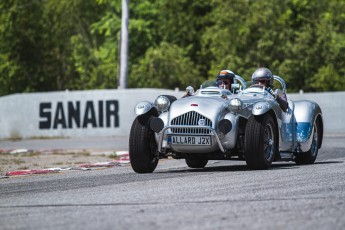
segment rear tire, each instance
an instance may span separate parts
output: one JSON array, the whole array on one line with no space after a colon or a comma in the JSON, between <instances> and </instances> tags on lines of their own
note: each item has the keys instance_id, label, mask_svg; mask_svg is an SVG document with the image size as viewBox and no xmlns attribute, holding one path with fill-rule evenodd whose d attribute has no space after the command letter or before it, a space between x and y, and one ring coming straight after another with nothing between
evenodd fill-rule
<instances>
[{"instance_id":1,"label":"rear tire","mask_svg":"<svg viewBox=\"0 0 345 230\"><path fill-rule=\"evenodd\" d=\"M152 173L155 169L158 163L157 150L158 149L157 144L155 140L155 136L154 132L146 127L146 125L139 122L137 117L133 122L130 133L129 142L129 152L130 162L133 169L136 173Z\"/></svg>"},{"instance_id":2,"label":"rear tire","mask_svg":"<svg viewBox=\"0 0 345 230\"><path fill-rule=\"evenodd\" d=\"M317 157L318 152L318 148L320 139L320 133L319 135L320 129L320 125L318 121L316 121L313 126L313 134L312 138L313 138L312 142L311 147L308 152L298 153L295 159L295 162L297 165L312 164L314 163Z\"/></svg>"},{"instance_id":3,"label":"rear tire","mask_svg":"<svg viewBox=\"0 0 345 230\"><path fill-rule=\"evenodd\" d=\"M193 168L203 168L207 165L208 161L209 160L201 159L196 159L186 158L185 160L188 167Z\"/></svg>"},{"instance_id":4,"label":"rear tire","mask_svg":"<svg viewBox=\"0 0 345 230\"><path fill-rule=\"evenodd\" d=\"M254 116L250 117L246 127L245 138L245 157L247 165L250 169L256 169L260 170L264 169L268 169L273 161L276 153L277 145L277 140L276 125L271 115L270 114L266 114L261 116Z\"/></svg>"}]
</instances>

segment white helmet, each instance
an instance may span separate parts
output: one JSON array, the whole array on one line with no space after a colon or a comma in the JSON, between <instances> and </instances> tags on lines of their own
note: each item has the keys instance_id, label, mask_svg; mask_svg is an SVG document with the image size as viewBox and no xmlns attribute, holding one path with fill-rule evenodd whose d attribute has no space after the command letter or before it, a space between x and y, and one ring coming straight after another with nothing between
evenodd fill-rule
<instances>
[{"instance_id":1,"label":"white helmet","mask_svg":"<svg viewBox=\"0 0 345 230\"><path fill-rule=\"evenodd\" d=\"M216 80L219 80L223 78L227 79L231 82L233 83L235 75L231 70L223 70L219 72L216 78Z\"/></svg>"}]
</instances>

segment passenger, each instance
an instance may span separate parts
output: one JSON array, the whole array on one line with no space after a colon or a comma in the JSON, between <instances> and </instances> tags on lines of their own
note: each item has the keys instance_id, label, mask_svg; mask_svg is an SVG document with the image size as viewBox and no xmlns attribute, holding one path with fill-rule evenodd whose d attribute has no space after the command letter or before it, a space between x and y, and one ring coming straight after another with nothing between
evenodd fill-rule
<instances>
[{"instance_id":1,"label":"passenger","mask_svg":"<svg viewBox=\"0 0 345 230\"><path fill-rule=\"evenodd\" d=\"M252 80L253 84L256 84L264 86L265 90L269 92L276 100L280 106L283 111L286 112L288 107L288 105L287 98L285 93L282 93L278 95L273 91L273 80L274 80L272 72L267 68L260 68L256 70L255 71L252 76Z\"/></svg>"},{"instance_id":2,"label":"passenger","mask_svg":"<svg viewBox=\"0 0 345 230\"><path fill-rule=\"evenodd\" d=\"M232 71L228 70L223 70L219 72L216 78L217 84L219 88L231 90L231 86L234 82L234 79L235 75Z\"/></svg>"}]
</instances>

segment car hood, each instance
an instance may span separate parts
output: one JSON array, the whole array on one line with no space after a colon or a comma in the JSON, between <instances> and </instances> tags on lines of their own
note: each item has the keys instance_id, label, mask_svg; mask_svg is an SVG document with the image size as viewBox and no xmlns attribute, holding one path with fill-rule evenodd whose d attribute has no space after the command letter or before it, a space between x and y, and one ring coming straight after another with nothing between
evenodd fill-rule
<instances>
[{"instance_id":1,"label":"car hood","mask_svg":"<svg viewBox=\"0 0 345 230\"><path fill-rule=\"evenodd\" d=\"M169 113L170 120L171 119L191 111L194 111L210 119L212 119L222 112L227 110L229 102L229 100L217 97L204 97L193 96L189 97L183 98L172 103Z\"/></svg>"}]
</instances>

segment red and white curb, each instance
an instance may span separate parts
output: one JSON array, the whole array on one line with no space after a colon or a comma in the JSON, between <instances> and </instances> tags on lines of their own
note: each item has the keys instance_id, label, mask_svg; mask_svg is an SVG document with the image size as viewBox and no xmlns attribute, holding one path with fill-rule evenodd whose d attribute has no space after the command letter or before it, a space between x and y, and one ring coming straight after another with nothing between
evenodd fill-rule
<instances>
[{"instance_id":1,"label":"red and white curb","mask_svg":"<svg viewBox=\"0 0 345 230\"><path fill-rule=\"evenodd\" d=\"M43 169L23 170L11 171L6 173L5 176L1 176L0 179L3 178L7 178L11 176L19 176L28 175L39 174L56 173L64 171L77 170L91 170L91 168L101 168L108 167L121 166L126 165L130 163L128 151L117 151L116 153L115 151L115 156L121 156L120 158L109 162L101 162L90 164L82 164L76 167L53 168ZM22 153L29 152L30 150L17 150L13 153ZM8 153L12 153L14 151L12 151Z\"/></svg>"},{"instance_id":2,"label":"red and white curb","mask_svg":"<svg viewBox=\"0 0 345 230\"><path fill-rule=\"evenodd\" d=\"M108 167L119 166L124 165L130 163L129 156L128 154L126 155L123 154L123 156L116 160L115 160L108 162L102 162L91 164L83 164L79 166L81 167L87 168L102 167Z\"/></svg>"},{"instance_id":3,"label":"red and white curb","mask_svg":"<svg viewBox=\"0 0 345 230\"><path fill-rule=\"evenodd\" d=\"M24 149L16 149L14 150L10 149L12 150L4 149L0 149L0 153L8 154L12 154L27 153L31 151L32 150Z\"/></svg>"},{"instance_id":4,"label":"red and white curb","mask_svg":"<svg viewBox=\"0 0 345 230\"><path fill-rule=\"evenodd\" d=\"M53 173L58 171L47 169L40 169L38 170L21 170L8 172L4 175L7 176L16 176L25 175L36 174L40 174Z\"/></svg>"}]
</instances>

